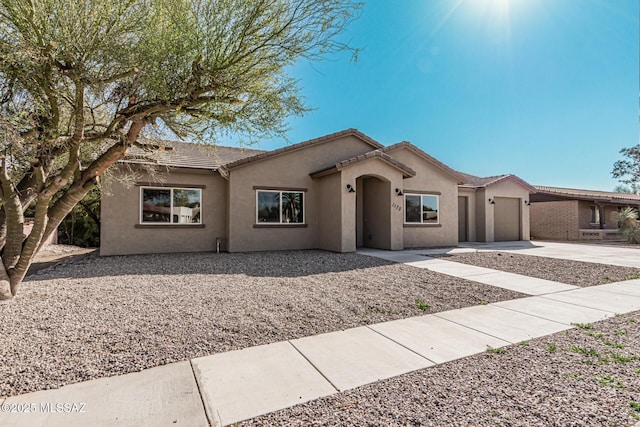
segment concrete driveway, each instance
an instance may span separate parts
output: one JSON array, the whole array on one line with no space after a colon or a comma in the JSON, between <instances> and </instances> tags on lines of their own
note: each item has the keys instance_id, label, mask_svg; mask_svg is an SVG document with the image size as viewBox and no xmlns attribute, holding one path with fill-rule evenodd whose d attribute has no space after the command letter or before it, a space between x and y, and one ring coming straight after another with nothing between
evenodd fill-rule
<instances>
[{"instance_id":1,"label":"concrete driveway","mask_svg":"<svg viewBox=\"0 0 640 427\"><path fill-rule=\"evenodd\" d=\"M595 244L547 242L543 241L519 241L513 242L475 243L469 242L460 244L460 248L448 251L452 253L466 251L470 249L508 252L525 255L529 255L578 261L640 268L640 245L636 247L620 246L620 247Z\"/></svg>"}]
</instances>

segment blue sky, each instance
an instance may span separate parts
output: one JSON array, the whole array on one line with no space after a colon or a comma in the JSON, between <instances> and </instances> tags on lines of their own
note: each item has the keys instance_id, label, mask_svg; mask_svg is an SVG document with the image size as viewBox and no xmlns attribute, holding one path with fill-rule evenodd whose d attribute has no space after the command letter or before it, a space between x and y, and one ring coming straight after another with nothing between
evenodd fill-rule
<instances>
[{"instance_id":1,"label":"blue sky","mask_svg":"<svg viewBox=\"0 0 640 427\"><path fill-rule=\"evenodd\" d=\"M321 63L300 63L291 72L299 80L306 102L316 109L303 117L290 119L289 143L295 143L347 128L354 127L386 145L407 139L454 169L481 176L514 173L532 184L610 190L619 183L610 176L613 163L620 158L619 149L637 144L639 136L639 0L368 0L360 18L350 25L344 39L363 50L357 63L350 63L346 54ZM270 149L285 145L285 141L265 141L255 148Z\"/></svg>"}]
</instances>

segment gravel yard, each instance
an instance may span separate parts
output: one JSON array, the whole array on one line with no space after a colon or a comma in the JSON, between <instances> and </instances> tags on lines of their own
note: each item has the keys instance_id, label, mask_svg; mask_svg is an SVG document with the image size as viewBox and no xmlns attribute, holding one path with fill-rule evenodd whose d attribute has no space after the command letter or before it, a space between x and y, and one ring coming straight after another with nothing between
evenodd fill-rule
<instances>
[{"instance_id":1,"label":"gravel yard","mask_svg":"<svg viewBox=\"0 0 640 427\"><path fill-rule=\"evenodd\" d=\"M242 423L248 426L294 425L344 425L363 426L386 425L465 426L631 426L640 419L640 311L595 323L592 329L575 329L508 347L503 354L484 353L404 375L262 416Z\"/></svg>"},{"instance_id":2,"label":"gravel yard","mask_svg":"<svg viewBox=\"0 0 640 427\"><path fill-rule=\"evenodd\" d=\"M471 252L441 255L437 257L451 261L504 271L583 287L599 285L614 282L640 278L640 269L635 268L583 262L543 257L500 252Z\"/></svg>"},{"instance_id":3,"label":"gravel yard","mask_svg":"<svg viewBox=\"0 0 640 427\"><path fill-rule=\"evenodd\" d=\"M14 300L0 304L0 321L5 327L0 343L0 396L10 396L96 378L132 372L190 358L373 323L475 305L483 301L495 302L525 296L518 293L357 254L340 254L318 251L282 252L238 254L175 254L101 258L93 254L74 259L73 263L43 270L27 278Z\"/></svg>"}]
</instances>

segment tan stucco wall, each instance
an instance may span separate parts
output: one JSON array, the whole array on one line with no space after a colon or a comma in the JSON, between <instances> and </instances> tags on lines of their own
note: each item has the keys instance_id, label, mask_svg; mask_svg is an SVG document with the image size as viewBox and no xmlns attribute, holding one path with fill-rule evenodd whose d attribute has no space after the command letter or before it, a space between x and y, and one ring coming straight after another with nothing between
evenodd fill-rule
<instances>
[{"instance_id":1,"label":"tan stucco wall","mask_svg":"<svg viewBox=\"0 0 640 427\"><path fill-rule=\"evenodd\" d=\"M362 198L364 202L362 208L363 212L367 210L367 204L371 203L379 215L373 221L380 225L380 229L371 245L385 249L398 250L403 248L402 235L402 227L403 215L394 205L395 199L402 199L395 194L395 188L402 188L403 174L397 169L378 159L374 158L349 166L340 172L342 184L341 188L343 196L342 201L342 252L356 251L356 237L357 223L356 208L358 201ZM360 177L372 177L380 179L381 181L372 180L360 186L356 185ZM347 193L346 188L347 183L355 187L357 193ZM363 192L361 197L357 196L359 188ZM365 189L371 184L369 191ZM367 203L367 194L370 198ZM363 242L365 246L370 244Z\"/></svg>"},{"instance_id":2,"label":"tan stucco wall","mask_svg":"<svg viewBox=\"0 0 640 427\"><path fill-rule=\"evenodd\" d=\"M226 181L216 173L209 171L198 171L182 169L174 169L169 173L159 173L155 180L187 187L194 185L204 185L202 192L202 220L204 227L194 228L190 226L166 226L162 225L138 227L140 220L140 186L134 184L128 188L120 183L112 180L105 183L101 206L101 238L100 255L119 255L155 253L215 251L217 237L225 239L226 208L227 190ZM149 176L140 170L137 182L150 182ZM113 175L118 174L117 169Z\"/></svg>"},{"instance_id":3,"label":"tan stucco wall","mask_svg":"<svg viewBox=\"0 0 640 427\"><path fill-rule=\"evenodd\" d=\"M476 237L476 241L481 242L487 241L487 229L486 225L487 219L487 211L489 207L488 202L488 198L485 189L478 189L475 194L475 213Z\"/></svg>"},{"instance_id":4,"label":"tan stucco wall","mask_svg":"<svg viewBox=\"0 0 640 427\"><path fill-rule=\"evenodd\" d=\"M318 218L318 248L341 253L342 247L341 213L342 209L342 197L336 196L342 194L344 189L341 188L342 181L339 173L335 173L318 179L317 185L318 191L318 206L322 207L322 211Z\"/></svg>"},{"instance_id":5,"label":"tan stucco wall","mask_svg":"<svg viewBox=\"0 0 640 427\"><path fill-rule=\"evenodd\" d=\"M484 198L477 197L476 201L478 204L476 212L482 211L484 206L484 222L479 218L476 220L478 228L484 228L484 239L479 236L479 241L494 242L494 206L488 203L488 198L503 197L516 198L520 199L521 224L521 240L530 240L530 207L523 202L529 200L529 192L523 187L513 181L506 180L493 185L485 189L484 194ZM478 197L482 193L479 190Z\"/></svg>"},{"instance_id":6,"label":"tan stucco wall","mask_svg":"<svg viewBox=\"0 0 640 427\"><path fill-rule=\"evenodd\" d=\"M458 195L467 198L467 210L468 208L467 217L468 222L467 227L467 241L472 242L477 241L476 224L476 192L474 189L462 188L458 188Z\"/></svg>"},{"instance_id":7,"label":"tan stucco wall","mask_svg":"<svg viewBox=\"0 0 640 427\"><path fill-rule=\"evenodd\" d=\"M405 179L403 183L403 191L406 195L412 191L439 193L439 225L404 225L404 216L405 206L403 197L397 197L401 210L401 222L403 226L403 244L404 248L422 247L455 246L458 242L458 188L456 179L437 168L407 149L399 149L388 153L417 172L415 177Z\"/></svg>"},{"instance_id":8,"label":"tan stucco wall","mask_svg":"<svg viewBox=\"0 0 640 427\"><path fill-rule=\"evenodd\" d=\"M353 136L347 137L279 155L268 159L230 170L229 231L229 243L228 248L230 252L294 249L308 249L320 247L318 215L324 214L318 203L318 180L312 179L309 174L343 160L363 154L373 149L370 145ZM306 189L304 206L306 227L291 227L283 226L254 228L256 221L256 191L253 186L261 186L288 189ZM344 189L333 197L341 197ZM330 196L325 194L325 201Z\"/></svg>"}]
</instances>

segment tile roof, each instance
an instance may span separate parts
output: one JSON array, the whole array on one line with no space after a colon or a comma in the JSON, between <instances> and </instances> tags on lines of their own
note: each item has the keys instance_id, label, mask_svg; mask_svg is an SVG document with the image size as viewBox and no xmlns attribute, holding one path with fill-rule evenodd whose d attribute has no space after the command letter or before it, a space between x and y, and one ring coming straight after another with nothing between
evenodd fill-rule
<instances>
[{"instance_id":1,"label":"tile roof","mask_svg":"<svg viewBox=\"0 0 640 427\"><path fill-rule=\"evenodd\" d=\"M274 157L278 155L294 151L338 139L347 136L354 136L367 143L375 149L378 149L384 146L356 129L351 128L345 130L309 140L277 149L272 151L264 152L255 155L251 157L244 158L225 165L225 169L231 169L242 166L246 164Z\"/></svg>"},{"instance_id":2,"label":"tile roof","mask_svg":"<svg viewBox=\"0 0 640 427\"><path fill-rule=\"evenodd\" d=\"M415 176L416 172L408 166L398 161L389 155L379 150L375 150L337 163L331 166L312 173L309 175L314 178L315 178L330 174L341 170L345 168L363 161L376 158L381 160L402 172L404 177L407 178Z\"/></svg>"},{"instance_id":3,"label":"tile roof","mask_svg":"<svg viewBox=\"0 0 640 427\"><path fill-rule=\"evenodd\" d=\"M511 174L507 174L487 177L478 177L473 175L457 172L464 177L464 183L461 187L482 188L486 188L493 185L503 181L510 180L514 181L521 185L529 190L529 192L534 193L537 191L535 187L529 184L525 181L515 175Z\"/></svg>"},{"instance_id":4,"label":"tile roof","mask_svg":"<svg viewBox=\"0 0 640 427\"><path fill-rule=\"evenodd\" d=\"M464 179L464 185L468 186L479 187L485 187L486 185L498 180L505 178L505 177L509 175L502 175L486 177L480 177L460 172L459 173Z\"/></svg>"},{"instance_id":5,"label":"tile roof","mask_svg":"<svg viewBox=\"0 0 640 427\"><path fill-rule=\"evenodd\" d=\"M458 180L458 183L461 184L464 182L463 179L462 174L452 169L409 142L403 141L380 149L386 153L394 150L402 148L406 148L413 152L422 158L451 176Z\"/></svg>"},{"instance_id":6,"label":"tile roof","mask_svg":"<svg viewBox=\"0 0 640 427\"><path fill-rule=\"evenodd\" d=\"M576 189L556 187L540 186L535 186L537 192L541 195L558 196L566 198L609 201L632 201L636 203L640 203L640 195L627 193L610 192L593 190Z\"/></svg>"},{"instance_id":7,"label":"tile roof","mask_svg":"<svg viewBox=\"0 0 640 427\"><path fill-rule=\"evenodd\" d=\"M174 141L140 139L139 143L149 145L153 148L150 152L136 146L130 148L128 156L123 161L129 163L138 163L155 164L163 166L216 170L221 166L265 152L261 150L215 145L207 145Z\"/></svg>"}]
</instances>

